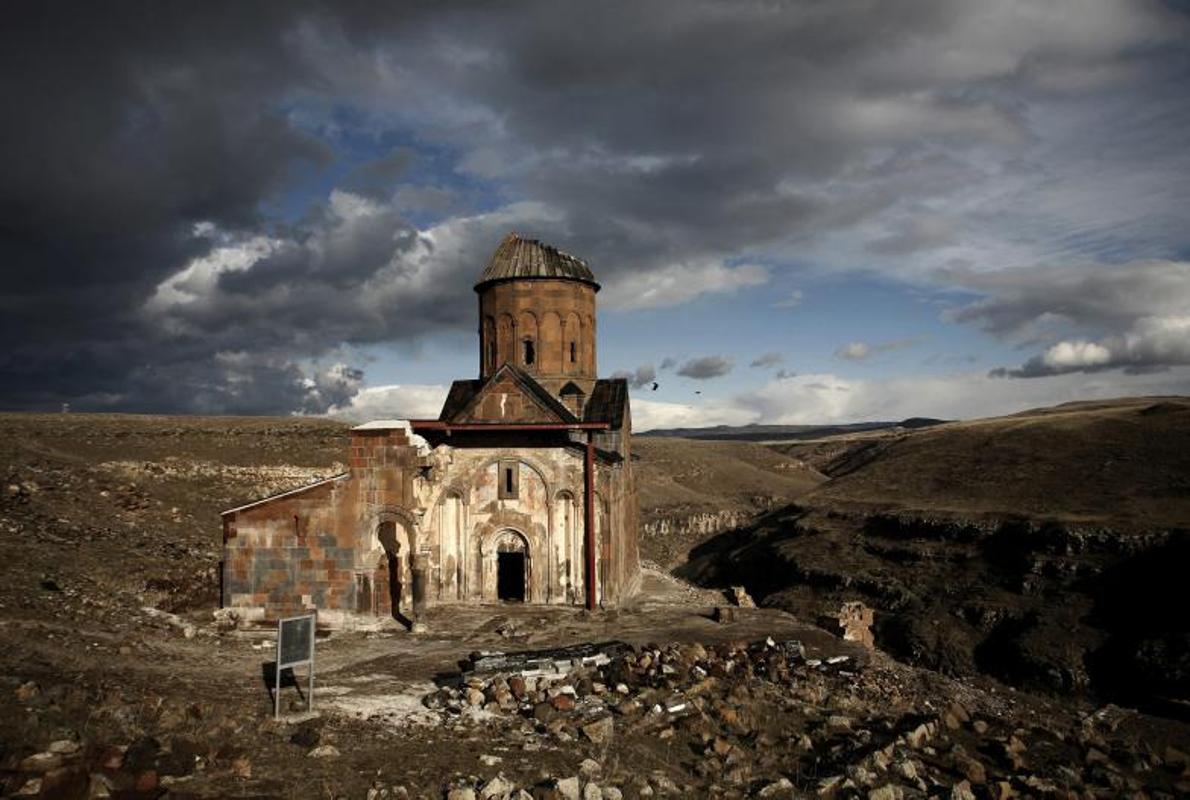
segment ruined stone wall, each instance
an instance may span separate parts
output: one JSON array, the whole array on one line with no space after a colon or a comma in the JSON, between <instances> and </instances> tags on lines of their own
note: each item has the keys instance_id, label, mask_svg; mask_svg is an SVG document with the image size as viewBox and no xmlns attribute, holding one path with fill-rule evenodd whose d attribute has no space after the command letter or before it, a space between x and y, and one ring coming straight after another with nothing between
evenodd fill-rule
<instances>
[{"instance_id":1,"label":"ruined stone wall","mask_svg":"<svg viewBox=\"0 0 1190 800\"><path fill-rule=\"evenodd\" d=\"M355 604L356 545L351 525L342 525L343 517L353 517L355 487L345 475L296 494L278 498L264 506L224 517L224 556L223 605L236 608L248 620L276 619L314 609L346 610Z\"/></svg>"},{"instance_id":2,"label":"ruined stone wall","mask_svg":"<svg viewBox=\"0 0 1190 800\"><path fill-rule=\"evenodd\" d=\"M407 607L411 602L410 558L417 548L417 520L413 512L413 481L424 461L403 429L353 432L349 453L350 471L345 475L253 504L224 514L223 606L235 608L248 620L271 620L317 608L324 623L341 626L354 614L372 615L391 608L393 599ZM390 598L387 572L392 569L398 597Z\"/></svg>"}]
</instances>

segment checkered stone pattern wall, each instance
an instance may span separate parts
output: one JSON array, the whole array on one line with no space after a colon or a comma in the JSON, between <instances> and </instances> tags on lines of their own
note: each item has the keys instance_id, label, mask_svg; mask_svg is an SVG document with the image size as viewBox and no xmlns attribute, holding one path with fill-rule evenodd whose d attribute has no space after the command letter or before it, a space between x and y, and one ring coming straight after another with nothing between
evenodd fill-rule
<instances>
[{"instance_id":1,"label":"checkered stone pattern wall","mask_svg":"<svg viewBox=\"0 0 1190 800\"><path fill-rule=\"evenodd\" d=\"M362 609L372 614L377 606L377 571L388 570L386 551L377 536L377 524L387 509L400 511L413 506L413 477L425 463L403 429L357 432L350 442L350 471L346 474L224 514L223 606L235 608L249 621L265 621L317 609L323 622L338 625Z\"/></svg>"}]
</instances>

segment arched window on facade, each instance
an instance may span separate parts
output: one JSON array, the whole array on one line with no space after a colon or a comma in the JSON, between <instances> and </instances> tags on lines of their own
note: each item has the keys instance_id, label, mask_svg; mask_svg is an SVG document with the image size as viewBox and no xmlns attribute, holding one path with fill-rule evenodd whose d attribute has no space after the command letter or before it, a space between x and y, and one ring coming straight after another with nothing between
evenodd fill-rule
<instances>
[{"instance_id":1,"label":"arched window on facade","mask_svg":"<svg viewBox=\"0 0 1190 800\"><path fill-rule=\"evenodd\" d=\"M536 358L535 344L533 340L528 338L523 340L522 359L522 363L526 366L530 366L534 365Z\"/></svg>"},{"instance_id":2,"label":"arched window on facade","mask_svg":"<svg viewBox=\"0 0 1190 800\"><path fill-rule=\"evenodd\" d=\"M489 372L495 370L497 358L496 326L495 321L490 315L484 319L484 336L483 334L485 367Z\"/></svg>"}]
</instances>

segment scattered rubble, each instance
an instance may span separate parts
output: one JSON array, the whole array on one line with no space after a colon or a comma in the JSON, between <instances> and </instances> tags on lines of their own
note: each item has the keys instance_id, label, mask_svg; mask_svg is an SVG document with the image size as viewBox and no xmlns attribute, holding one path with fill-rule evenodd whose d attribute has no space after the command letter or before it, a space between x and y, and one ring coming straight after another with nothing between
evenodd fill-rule
<instances>
[{"instance_id":1,"label":"scattered rubble","mask_svg":"<svg viewBox=\"0 0 1190 800\"><path fill-rule=\"evenodd\" d=\"M756 604L743 586L732 586L730 590L731 598L736 606L743 608L755 608Z\"/></svg>"},{"instance_id":2,"label":"scattered rubble","mask_svg":"<svg viewBox=\"0 0 1190 800\"><path fill-rule=\"evenodd\" d=\"M861 663L845 655L810 660L799 642L770 640L711 646L692 644L651 645L620 654L605 663L582 665L568 671L543 672L537 659L499 653L505 664L522 664L525 672L464 673L457 685L442 687L423 698L427 708L455 718L469 708L480 709L521 731L567 747L582 741L602 751L622 742L648 740L671 748L679 772L643 781L591 758L584 760L577 775L522 785L477 782L448 786L447 796L499 797L641 797L694 792L709 797L790 797L810 795L843 797L904 798L925 796L1010 798L1072 792L1104 797L1146 789L1151 797L1172 797L1190 787L1184 756L1163 759L1135 742L1129 750L1106 746L1096 725L1067 732L1055 731L1053 721L1037 719L1026 727L1000 709L972 709L957 701L939 706L904 696L899 685L904 675L889 674L887 666Z\"/></svg>"},{"instance_id":3,"label":"scattered rubble","mask_svg":"<svg viewBox=\"0 0 1190 800\"><path fill-rule=\"evenodd\" d=\"M849 641L856 641L871 649L875 648L874 636L871 629L874 619L874 612L859 601L845 602L839 611L837 619L842 638Z\"/></svg>"}]
</instances>

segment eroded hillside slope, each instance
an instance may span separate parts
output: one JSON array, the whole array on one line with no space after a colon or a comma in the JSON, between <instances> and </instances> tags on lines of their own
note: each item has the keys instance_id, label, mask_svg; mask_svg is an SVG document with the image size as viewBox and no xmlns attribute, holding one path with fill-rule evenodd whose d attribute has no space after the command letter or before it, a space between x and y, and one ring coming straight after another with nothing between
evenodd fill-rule
<instances>
[{"instance_id":1,"label":"eroded hillside slope","mask_svg":"<svg viewBox=\"0 0 1190 800\"><path fill-rule=\"evenodd\" d=\"M852 441L834 447L822 442L782 447L783 452L816 464L835 478L752 526L722 535L697 549L681 573L709 586L741 582L767 603L812 619L835 610L843 599L861 599L876 608L878 644L906 660L956 674L986 672L1016 685L1068 692L1089 692L1182 715L1190 705L1190 628L1184 615L1183 571L1190 558L1190 402L1187 398L1137 398L1118 401L1070 404L1016 415Z\"/></svg>"},{"instance_id":2,"label":"eroded hillside slope","mask_svg":"<svg viewBox=\"0 0 1190 800\"><path fill-rule=\"evenodd\" d=\"M668 568L681 563L690 549L715 533L751 522L757 515L789 503L823 483L826 477L801 461L761 445L743 442L717 442L670 438L637 437L633 445L641 510L643 557Z\"/></svg>"}]
</instances>

